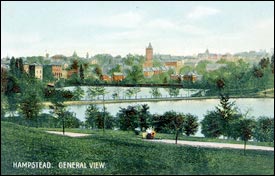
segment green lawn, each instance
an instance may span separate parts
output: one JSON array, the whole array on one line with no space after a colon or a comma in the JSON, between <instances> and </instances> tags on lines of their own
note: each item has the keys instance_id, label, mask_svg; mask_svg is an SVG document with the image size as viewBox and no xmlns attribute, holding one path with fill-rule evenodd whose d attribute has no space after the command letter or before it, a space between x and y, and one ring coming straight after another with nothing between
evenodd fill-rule
<instances>
[{"instance_id":1,"label":"green lawn","mask_svg":"<svg viewBox=\"0 0 275 176\"><path fill-rule=\"evenodd\" d=\"M31 128L25 127L11 123L1 121L1 174L223 174L221 175L230 174L274 174L274 152L258 151L248 150L246 156L243 155L243 150L229 149L214 149L180 146L171 144L151 143L142 140L131 132L111 131L106 131L104 135L102 131L91 131L92 135L88 137L78 138L74 138L56 135L48 134L41 129ZM106 169L62 169L58 168L58 162L64 162L69 162L106 162ZM12 162L27 162L25 161L36 162L41 161L52 163L53 168L49 169L17 169L12 167Z\"/></svg>"}]
</instances>

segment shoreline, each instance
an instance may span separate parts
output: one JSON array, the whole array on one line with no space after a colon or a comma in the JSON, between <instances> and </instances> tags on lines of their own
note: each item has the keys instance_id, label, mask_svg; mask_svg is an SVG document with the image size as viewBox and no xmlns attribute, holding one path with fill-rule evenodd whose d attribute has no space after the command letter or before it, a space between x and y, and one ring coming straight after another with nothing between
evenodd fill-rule
<instances>
[{"instance_id":1,"label":"shoreline","mask_svg":"<svg viewBox=\"0 0 275 176\"><path fill-rule=\"evenodd\" d=\"M168 101L172 101L191 100L199 100L216 99L220 99L216 96L209 96L205 97L184 97L160 98L156 98L138 99L125 99L109 100L105 100L104 103L107 104L124 103L143 102L153 102ZM80 105L99 104L103 104L103 100L82 100L78 101L65 101L64 104L67 105ZM252 98L261 98L274 99L274 97L254 96L248 97L250 96L242 97L236 96L232 96L231 99L238 99L243 98L241 99ZM48 106L53 104L50 102L43 102L43 105Z\"/></svg>"}]
</instances>

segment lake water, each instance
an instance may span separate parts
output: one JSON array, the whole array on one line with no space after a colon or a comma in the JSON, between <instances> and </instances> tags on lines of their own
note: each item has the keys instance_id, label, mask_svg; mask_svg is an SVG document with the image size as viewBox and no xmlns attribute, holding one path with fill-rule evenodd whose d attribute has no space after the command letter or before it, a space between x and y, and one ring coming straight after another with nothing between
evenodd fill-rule
<instances>
[{"instance_id":1,"label":"lake water","mask_svg":"<svg viewBox=\"0 0 275 176\"><path fill-rule=\"evenodd\" d=\"M146 104L150 107L149 111L153 114L162 114L165 112L173 110L174 111L184 113L190 113L194 115L198 116L199 121L201 121L207 112L215 109L215 108L219 103L219 99L208 99L204 100L190 100L170 101L148 102L144 102L140 103L136 102L132 103L123 103L105 104L107 111L111 113L111 115L115 116L121 108L125 108L130 105ZM274 117L274 98L241 98L239 99L231 99L231 101L235 101L236 105L241 113L247 113L249 117L253 117L258 118L259 116L263 116ZM68 110L74 112L77 118L84 122L85 119L85 112L88 106L89 105L72 105L67 107ZM204 136L199 132L194 136ZM98 104L97 106L102 109L104 105ZM44 112L48 112L48 110L44 110Z\"/></svg>"}]
</instances>

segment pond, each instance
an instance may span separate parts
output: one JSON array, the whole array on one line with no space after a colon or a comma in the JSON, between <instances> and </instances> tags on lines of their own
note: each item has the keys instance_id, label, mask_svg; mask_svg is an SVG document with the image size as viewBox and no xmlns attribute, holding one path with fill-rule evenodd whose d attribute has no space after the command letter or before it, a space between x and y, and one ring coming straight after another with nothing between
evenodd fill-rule
<instances>
[{"instance_id":1,"label":"pond","mask_svg":"<svg viewBox=\"0 0 275 176\"><path fill-rule=\"evenodd\" d=\"M170 101L148 102L144 102L140 103L136 102L131 103L127 102L128 103L123 103L105 104L106 108L106 111L110 112L111 115L115 116L119 112L120 108L125 108L128 106L132 106L140 104L147 104L150 108L149 110L151 114L162 114L165 112L173 110L174 111L184 113L190 113L197 116L200 122L203 119L205 114L209 111L214 110L219 103L219 99L204 99L202 100L186 100ZM235 102L236 106L241 113L247 114L247 117L251 118L252 117L257 118L263 116L274 117L274 98L239 98L237 99L229 99ZM85 112L88 106L89 105L71 105L66 108L70 111L75 113L77 118L84 122L85 119ZM203 136L199 130L195 136ZM103 105L101 104L96 105L101 109L103 109ZM44 112L48 112L48 110L44 110Z\"/></svg>"}]
</instances>

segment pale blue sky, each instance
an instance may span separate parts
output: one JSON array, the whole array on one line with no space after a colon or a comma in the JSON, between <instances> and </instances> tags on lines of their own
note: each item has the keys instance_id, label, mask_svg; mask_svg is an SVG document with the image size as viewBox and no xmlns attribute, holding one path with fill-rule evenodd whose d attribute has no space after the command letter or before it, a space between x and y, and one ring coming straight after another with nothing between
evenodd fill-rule
<instances>
[{"instance_id":1,"label":"pale blue sky","mask_svg":"<svg viewBox=\"0 0 275 176\"><path fill-rule=\"evenodd\" d=\"M46 50L52 55L57 54L72 55L74 50L81 56L85 56L88 51L91 56L100 53L108 53L113 55L140 54L144 55L144 49L151 41L155 53L178 55L190 55L202 52L207 48L212 52L221 53L231 52L232 53L243 51L265 49L268 51L274 47L274 2L183 2L178 1L174 2L104 2L5 2L1 1L1 57L8 56L20 56L45 55Z\"/></svg>"}]
</instances>

